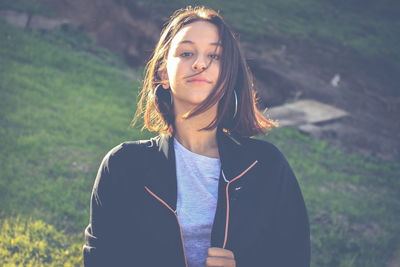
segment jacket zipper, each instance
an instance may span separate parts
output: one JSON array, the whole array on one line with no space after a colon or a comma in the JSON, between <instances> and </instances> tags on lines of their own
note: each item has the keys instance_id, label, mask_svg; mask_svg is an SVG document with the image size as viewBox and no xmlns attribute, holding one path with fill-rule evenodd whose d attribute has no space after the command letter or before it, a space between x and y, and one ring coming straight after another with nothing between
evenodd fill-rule
<instances>
[{"instance_id":1,"label":"jacket zipper","mask_svg":"<svg viewBox=\"0 0 400 267\"><path fill-rule=\"evenodd\" d=\"M182 246L185 262L185 266L188 267L187 259L186 256L186 252L185 250L183 236L182 231L177 214L167 203L160 198L154 193L146 186L145 185L145 189L154 197L158 200L164 205L171 211L172 211L176 218L179 228L180 232L180 236L182 244Z\"/></svg>"},{"instance_id":2,"label":"jacket zipper","mask_svg":"<svg viewBox=\"0 0 400 267\"><path fill-rule=\"evenodd\" d=\"M249 167L240 174L228 182L226 186L226 199L227 203L226 216L226 220L225 231L224 242L222 248L225 249L227 241L229 222L229 209L230 205L229 200L229 187L231 183L239 179L251 169L254 165L258 163L257 159L256 161L252 163ZM185 262L186 267L188 267L188 266L184 244L183 236L177 213L164 201L154 193L146 186L145 185L145 189L154 197L158 200L172 212L175 216L179 227L182 246Z\"/></svg>"},{"instance_id":3,"label":"jacket zipper","mask_svg":"<svg viewBox=\"0 0 400 267\"><path fill-rule=\"evenodd\" d=\"M224 242L222 248L225 249L227 241L228 234L229 220L229 210L230 206L229 195L229 187L231 183L239 179L253 167L254 167L255 164L257 164L258 160L254 161L249 167L240 174L228 182L226 186L226 202L227 200L226 206L227 204L226 213L226 220L225 231Z\"/></svg>"}]
</instances>

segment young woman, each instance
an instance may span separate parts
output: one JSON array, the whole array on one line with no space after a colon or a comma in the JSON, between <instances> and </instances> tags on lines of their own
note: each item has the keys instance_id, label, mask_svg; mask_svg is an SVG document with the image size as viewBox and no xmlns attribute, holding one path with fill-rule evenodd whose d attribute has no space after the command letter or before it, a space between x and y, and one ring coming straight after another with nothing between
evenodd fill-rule
<instances>
[{"instance_id":1,"label":"young woman","mask_svg":"<svg viewBox=\"0 0 400 267\"><path fill-rule=\"evenodd\" d=\"M111 150L105 157L100 167L92 192L90 222L85 232L87 242L83 249L85 266L286 266L291 267L310 266L310 239L308 219L305 204L296 179L286 160L276 147L266 142L249 138L276 125L262 116L256 107L251 75L237 41L218 13L206 8L186 8L175 13L163 31L148 66L136 119L143 114L145 126L152 131L157 131L160 135L149 140L123 143Z\"/></svg>"}]
</instances>

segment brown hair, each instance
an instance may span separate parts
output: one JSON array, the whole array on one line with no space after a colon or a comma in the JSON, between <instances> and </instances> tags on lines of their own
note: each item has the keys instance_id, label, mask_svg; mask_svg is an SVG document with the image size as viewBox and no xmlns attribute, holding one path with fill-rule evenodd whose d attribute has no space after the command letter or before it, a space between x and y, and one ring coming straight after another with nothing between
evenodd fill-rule
<instances>
[{"instance_id":1,"label":"brown hair","mask_svg":"<svg viewBox=\"0 0 400 267\"><path fill-rule=\"evenodd\" d=\"M184 9L177 10L171 17L168 23L163 30L159 41L146 67L145 78L133 124L143 115L145 127L150 131L173 134L174 128L174 114L169 90L157 90L157 86L161 86L162 80L159 74L166 66L167 57L172 40L175 36L184 26L197 21L204 21L209 22L217 26L219 33L219 39L222 46L221 65L219 78L215 87L208 97L199 105L183 117L187 119L203 112L218 103L217 117L206 127L200 130L209 130L220 127L233 134L241 136L251 136L259 134L278 124L265 118L257 109L252 75L237 41L233 33L216 11L203 7L192 8L190 6ZM235 102L234 89L237 94L237 115L233 116L235 112Z\"/></svg>"}]
</instances>

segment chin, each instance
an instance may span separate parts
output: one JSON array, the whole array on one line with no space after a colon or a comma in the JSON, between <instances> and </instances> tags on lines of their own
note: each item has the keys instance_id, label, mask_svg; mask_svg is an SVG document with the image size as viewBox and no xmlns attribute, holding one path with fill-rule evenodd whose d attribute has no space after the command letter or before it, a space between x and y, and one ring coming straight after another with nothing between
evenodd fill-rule
<instances>
[{"instance_id":1,"label":"chin","mask_svg":"<svg viewBox=\"0 0 400 267\"><path fill-rule=\"evenodd\" d=\"M207 98L208 97L200 97L195 99L194 99L191 101L190 101L192 105L199 105L203 103Z\"/></svg>"},{"instance_id":2,"label":"chin","mask_svg":"<svg viewBox=\"0 0 400 267\"><path fill-rule=\"evenodd\" d=\"M196 95L193 95L185 99L184 101L193 105L198 105L200 104L207 99L208 95L204 94L200 94Z\"/></svg>"}]
</instances>

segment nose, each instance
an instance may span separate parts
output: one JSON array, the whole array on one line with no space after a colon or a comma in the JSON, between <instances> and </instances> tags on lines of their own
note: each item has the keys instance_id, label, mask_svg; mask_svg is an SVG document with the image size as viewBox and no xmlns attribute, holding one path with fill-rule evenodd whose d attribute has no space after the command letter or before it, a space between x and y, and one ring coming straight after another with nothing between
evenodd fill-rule
<instances>
[{"instance_id":1,"label":"nose","mask_svg":"<svg viewBox=\"0 0 400 267\"><path fill-rule=\"evenodd\" d=\"M192 66L193 70L197 71L206 69L207 65L207 63L203 58L202 56L198 56Z\"/></svg>"}]
</instances>

